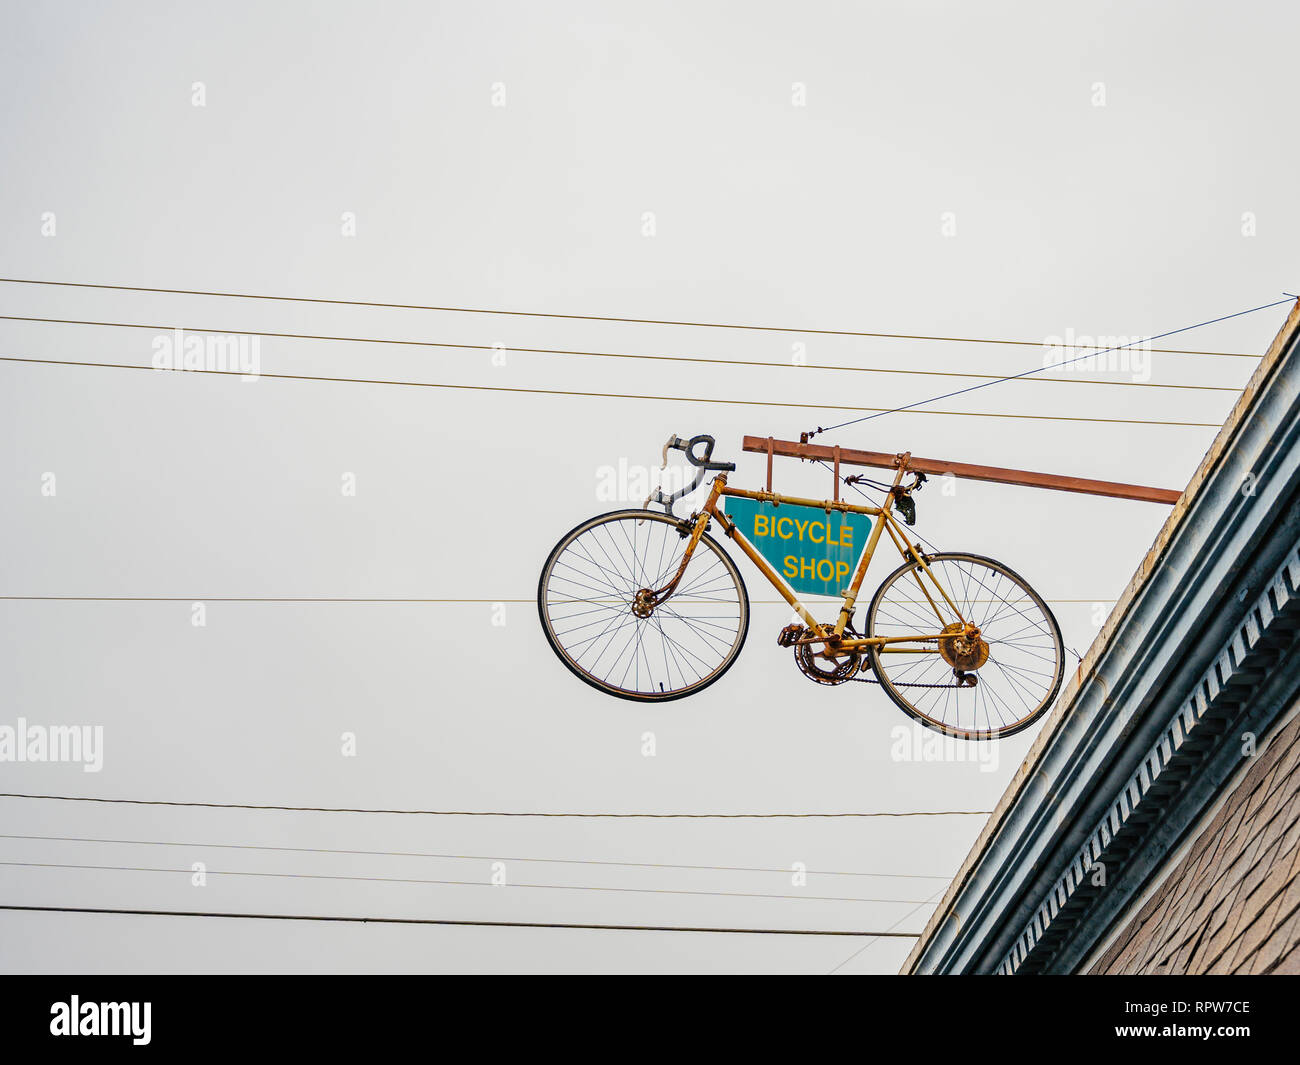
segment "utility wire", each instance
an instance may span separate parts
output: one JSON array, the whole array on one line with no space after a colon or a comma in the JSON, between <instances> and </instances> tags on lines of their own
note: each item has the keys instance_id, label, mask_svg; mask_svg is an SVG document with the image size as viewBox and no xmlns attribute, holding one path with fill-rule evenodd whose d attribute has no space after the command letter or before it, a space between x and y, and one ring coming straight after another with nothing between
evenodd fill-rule
<instances>
[{"instance_id":1,"label":"utility wire","mask_svg":"<svg viewBox=\"0 0 1300 1065\"><path fill-rule=\"evenodd\" d=\"M842 405L749 400L722 398L593 392L400 380L258 372L257 378L445 389L469 391L609 399L628 399L679 403L684 402L747 406L891 413L892 409ZM1222 424L1148 419L1135 419L960 411L918 410L913 413L947 416L1110 424L1151 425L1218 429ZM134 370L160 373L204 374L233 377L247 377L243 371L207 369L161 371L149 365L127 364L10 356L0 356L0 362Z\"/></svg>"},{"instance_id":2,"label":"utility wire","mask_svg":"<svg viewBox=\"0 0 1300 1065\"><path fill-rule=\"evenodd\" d=\"M373 301L322 298L140 286L51 281L32 279L0 278L0 283L5 283L161 294L246 299L287 302L517 317L637 324L662 325L800 334L1042 347L1042 342L822 329L653 319L413 304ZM1151 349L1161 353L1259 358L1249 353L1171 349Z\"/></svg>"},{"instance_id":3,"label":"utility wire","mask_svg":"<svg viewBox=\"0 0 1300 1065\"><path fill-rule=\"evenodd\" d=\"M123 840L100 838L13 834L0 834L0 839L51 842L68 842L173 847L196 849L220 849L360 856L423 858L551 864L724 872L766 873L788 875L793 869L786 868L732 866L604 860L527 857L497 855L477 855L281 846L242 844L201 843L147 840ZM909 874L819 870L805 870L810 875L944 881L945 885L951 881L951 876L924 874Z\"/></svg>"},{"instance_id":4,"label":"utility wire","mask_svg":"<svg viewBox=\"0 0 1300 1065\"><path fill-rule=\"evenodd\" d=\"M537 601L535 597L524 599L406 598L300 597L211 597L199 595L191 596L114 596L0 595L0 601L73 602L197 602L315 604L319 603L358 604L531 604ZM1078 604L1116 601L1108 598L1090 599L1045 599L1050 604ZM788 606L785 600L750 600L750 605L773 605ZM894 602L920 605L926 601L901 599ZM991 602L995 600L976 598L971 603Z\"/></svg>"},{"instance_id":5,"label":"utility wire","mask_svg":"<svg viewBox=\"0 0 1300 1065\"><path fill-rule=\"evenodd\" d=\"M674 362L708 365L822 370L971 379L1000 380L999 375L964 372L781 362L711 358L692 356L561 349L441 342L401 339L242 330L186 326L185 331L192 334L208 334L409 346L493 352L500 350L523 353ZM1031 383L1076 384L1118 387L1163 388L1237 393L1241 389L1233 387L1154 382L1096 380L1085 378L1037 377L1029 379ZM177 326L107 321L0 315L0 320L8 321L170 331Z\"/></svg>"},{"instance_id":6,"label":"utility wire","mask_svg":"<svg viewBox=\"0 0 1300 1065\"><path fill-rule=\"evenodd\" d=\"M893 413L914 412L919 408L930 403L952 398L1008 381L1022 379L1046 370L1068 365L1086 358L1094 358L1098 355L1122 350L1153 341L1279 306L1294 301L1288 298L1240 311L1162 333L1126 344L1113 347L1018 373L945 393L902 406L881 411L825 428L819 427L807 434L808 439L820 434L840 429Z\"/></svg>"},{"instance_id":7,"label":"utility wire","mask_svg":"<svg viewBox=\"0 0 1300 1065\"><path fill-rule=\"evenodd\" d=\"M901 904L910 905L927 900L845 897L674 889L579 885L513 883L505 886L510 888L570 891L650 894L758 899ZM326 874L229 870L206 870L207 875L379 883L408 884L428 886L466 886L496 889L496 885L482 881L475 881ZM131 866L9 861L0 861L0 867L179 874L192 875L194 871L190 868L138 867Z\"/></svg>"},{"instance_id":8,"label":"utility wire","mask_svg":"<svg viewBox=\"0 0 1300 1065\"><path fill-rule=\"evenodd\" d=\"M609 931L683 932L705 933L831 936L848 936L874 938L920 938L918 933L798 929L596 924L383 917L193 911L0 904L0 910L22 912L75 913L82 914L261 920L312 921L387 924Z\"/></svg>"},{"instance_id":9,"label":"utility wire","mask_svg":"<svg viewBox=\"0 0 1300 1065\"><path fill-rule=\"evenodd\" d=\"M937 892L900 918L886 930L892 932L901 924L927 905L935 904L946 889L941 887ZM827 975L833 975L842 969L861 955L875 940L866 943L860 948L830 971Z\"/></svg>"},{"instance_id":10,"label":"utility wire","mask_svg":"<svg viewBox=\"0 0 1300 1065\"><path fill-rule=\"evenodd\" d=\"M891 818L957 816L988 816L992 811L980 810L778 813L655 813L587 812L485 811L322 807L265 804L227 803L168 800L154 800L19 793L0 793L1 798L173 807L336 813L480 817L593 818L636 819L802 819L825 818Z\"/></svg>"},{"instance_id":11,"label":"utility wire","mask_svg":"<svg viewBox=\"0 0 1300 1065\"><path fill-rule=\"evenodd\" d=\"M0 597L0 601L61 601L84 602L219 602L242 603L288 603L431 604L535 603L537 598L523 599L414 598L296 597L221 597L193 596L28 596L6 595Z\"/></svg>"}]
</instances>

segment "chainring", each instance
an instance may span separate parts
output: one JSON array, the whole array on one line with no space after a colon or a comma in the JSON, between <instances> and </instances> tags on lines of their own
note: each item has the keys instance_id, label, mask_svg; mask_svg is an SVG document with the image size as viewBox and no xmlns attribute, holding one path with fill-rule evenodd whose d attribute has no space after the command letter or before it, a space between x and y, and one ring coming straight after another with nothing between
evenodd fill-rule
<instances>
[{"instance_id":1,"label":"chainring","mask_svg":"<svg viewBox=\"0 0 1300 1065\"><path fill-rule=\"evenodd\" d=\"M821 643L811 642L794 645L794 655L797 666L805 676L817 683L827 685L837 685L853 679L864 664L864 659L858 650L848 651L833 659L822 657L816 649ZM859 635L850 626L846 626L844 634L852 639Z\"/></svg>"}]
</instances>

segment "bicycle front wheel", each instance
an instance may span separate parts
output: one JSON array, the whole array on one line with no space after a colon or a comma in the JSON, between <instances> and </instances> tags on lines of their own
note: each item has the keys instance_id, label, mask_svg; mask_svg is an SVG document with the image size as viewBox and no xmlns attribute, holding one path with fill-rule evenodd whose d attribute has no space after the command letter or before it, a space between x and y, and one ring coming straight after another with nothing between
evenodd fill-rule
<instances>
[{"instance_id":1,"label":"bicycle front wheel","mask_svg":"<svg viewBox=\"0 0 1300 1065\"><path fill-rule=\"evenodd\" d=\"M1064 676L1064 652L1058 624L1044 600L1018 575L997 561L972 554L941 553L925 556L928 571L912 561L887 576L872 600L865 633L899 641L869 648L869 660L881 687L901 709L925 726L955 737L978 740L1009 736L1029 726L1050 708ZM966 622L979 627L979 641L965 641L960 630Z\"/></svg>"},{"instance_id":2,"label":"bicycle front wheel","mask_svg":"<svg viewBox=\"0 0 1300 1065\"><path fill-rule=\"evenodd\" d=\"M567 668L587 683L610 695L641 701L665 701L696 693L718 679L735 661L747 633L750 606L743 580L732 560L711 536L702 535L674 593L643 617L633 610L638 592L661 590L676 575L689 542L690 526L668 515L638 509L597 516L572 529L553 549L541 573L538 592L539 617L548 642Z\"/></svg>"}]
</instances>

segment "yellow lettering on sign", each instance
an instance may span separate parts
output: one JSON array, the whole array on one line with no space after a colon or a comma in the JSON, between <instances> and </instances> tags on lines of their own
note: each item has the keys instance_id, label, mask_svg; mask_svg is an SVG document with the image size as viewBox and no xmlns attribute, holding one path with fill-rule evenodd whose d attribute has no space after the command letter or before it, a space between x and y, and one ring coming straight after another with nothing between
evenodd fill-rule
<instances>
[{"instance_id":1,"label":"yellow lettering on sign","mask_svg":"<svg viewBox=\"0 0 1300 1065\"><path fill-rule=\"evenodd\" d=\"M856 552L854 526L849 523L850 515L829 510L823 515L810 514L805 517L797 506L785 514L773 513L754 513L751 525L755 542L768 538L784 540L792 553L780 554L779 550L760 549L784 578L794 584L802 583L827 588L844 588L852 577Z\"/></svg>"}]
</instances>

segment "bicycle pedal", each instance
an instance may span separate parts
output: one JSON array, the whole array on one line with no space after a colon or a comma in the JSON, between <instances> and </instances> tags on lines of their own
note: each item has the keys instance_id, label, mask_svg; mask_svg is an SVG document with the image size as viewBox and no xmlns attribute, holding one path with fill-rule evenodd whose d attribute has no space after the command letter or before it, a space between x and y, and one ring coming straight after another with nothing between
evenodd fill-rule
<instances>
[{"instance_id":1,"label":"bicycle pedal","mask_svg":"<svg viewBox=\"0 0 1300 1065\"><path fill-rule=\"evenodd\" d=\"M778 646L785 647L793 647L806 631L803 625L791 624L782 629L778 635L777 640Z\"/></svg>"}]
</instances>

